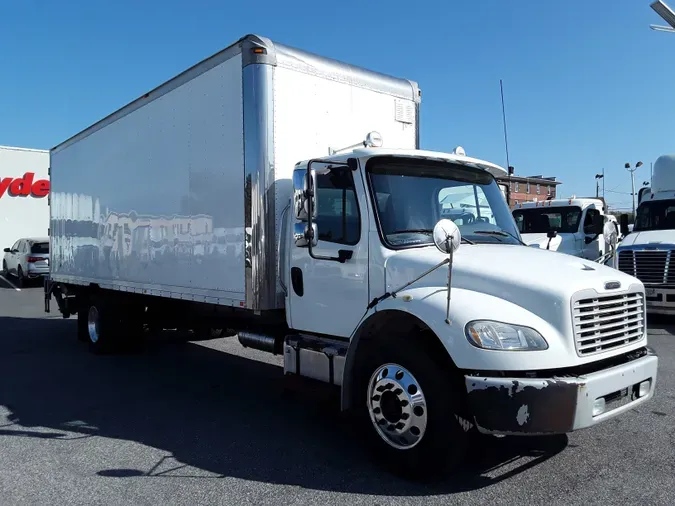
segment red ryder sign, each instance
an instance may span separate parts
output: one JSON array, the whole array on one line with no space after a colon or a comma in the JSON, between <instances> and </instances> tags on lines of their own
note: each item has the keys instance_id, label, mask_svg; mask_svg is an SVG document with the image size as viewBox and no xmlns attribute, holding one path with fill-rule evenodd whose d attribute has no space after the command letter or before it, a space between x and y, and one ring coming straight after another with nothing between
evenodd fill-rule
<instances>
[{"instance_id":1,"label":"red ryder sign","mask_svg":"<svg viewBox=\"0 0 675 506\"><path fill-rule=\"evenodd\" d=\"M29 196L37 198L41 198L47 196L50 190L50 182L45 179L41 179L35 180L35 173L31 172L26 172L22 177L16 178L8 177L0 178L0 198L6 195L13 197L25 197Z\"/></svg>"}]
</instances>

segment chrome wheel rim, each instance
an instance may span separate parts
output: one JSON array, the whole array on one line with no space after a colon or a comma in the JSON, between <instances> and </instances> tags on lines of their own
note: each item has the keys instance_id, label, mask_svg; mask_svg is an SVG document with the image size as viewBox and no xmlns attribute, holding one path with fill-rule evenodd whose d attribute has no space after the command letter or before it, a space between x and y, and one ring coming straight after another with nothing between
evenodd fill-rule
<instances>
[{"instance_id":1,"label":"chrome wheel rim","mask_svg":"<svg viewBox=\"0 0 675 506\"><path fill-rule=\"evenodd\" d=\"M97 308L93 306L89 308L88 317L88 332L90 340L94 343L98 342L99 336L99 314Z\"/></svg>"},{"instance_id":2,"label":"chrome wheel rim","mask_svg":"<svg viewBox=\"0 0 675 506\"><path fill-rule=\"evenodd\" d=\"M373 426L380 437L388 444L397 449L406 450L414 447L421 441L426 431L428 418L426 400L418 381L409 371L400 365L389 363L378 367L371 377L368 386L368 409Z\"/></svg>"}]
</instances>

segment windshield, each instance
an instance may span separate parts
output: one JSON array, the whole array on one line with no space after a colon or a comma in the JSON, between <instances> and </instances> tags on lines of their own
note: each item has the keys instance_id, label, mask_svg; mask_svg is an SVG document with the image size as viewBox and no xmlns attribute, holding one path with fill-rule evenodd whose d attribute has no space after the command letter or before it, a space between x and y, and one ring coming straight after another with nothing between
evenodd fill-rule
<instances>
[{"instance_id":1,"label":"windshield","mask_svg":"<svg viewBox=\"0 0 675 506\"><path fill-rule=\"evenodd\" d=\"M636 213L636 220L633 231L675 229L675 200L665 200L661 201L651 201L640 204Z\"/></svg>"},{"instance_id":2,"label":"windshield","mask_svg":"<svg viewBox=\"0 0 675 506\"><path fill-rule=\"evenodd\" d=\"M546 233L551 230L555 230L559 233L574 233L578 231L582 212L581 208L576 206L566 206L566 207L522 209L514 210L513 215L519 231L523 234L534 233Z\"/></svg>"},{"instance_id":3,"label":"windshield","mask_svg":"<svg viewBox=\"0 0 675 506\"><path fill-rule=\"evenodd\" d=\"M371 190L375 197L377 216L382 237L386 245L393 248L402 248L433 244L432 231L437 222L443 218L451 219L458 227L463 237L475 243L496 243L519 244L518 233L503 196L492 175L486 172L447 162L424 161L391 157L378 157L370 160L367 169Z\"/></svg>"}]
</instances>

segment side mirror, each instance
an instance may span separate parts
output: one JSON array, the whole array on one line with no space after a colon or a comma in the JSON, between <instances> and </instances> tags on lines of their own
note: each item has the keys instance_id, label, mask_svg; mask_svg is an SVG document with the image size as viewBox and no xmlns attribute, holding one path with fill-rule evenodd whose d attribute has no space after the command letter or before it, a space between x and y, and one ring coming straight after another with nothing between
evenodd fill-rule
<instances>
[{"instance_id":1,"label":"side mirror","mask_svg":"<svg viewBox=\"0 0 675 506\"><path fill-rule=\"evenodd\" d=\"M459 248L461 240L461 234L458 227L452 220L446 219L441 219L435 226L433 232L433 237L436 247L443 253L450 254L454 252Z\"/></svg>"},{"instance_id":2,"label":"side mirror","mask_svg":"<svg viewBox=\"0 0 675 506\"><path fill-rule=\"evenodd\" d=\"M309 220L308 211L309 207L308 198L310 188L312 189L316 188L316 172L311 170L311 180L309 186L307 179L307 171L304 169L299 169L294 171L293 176L293 204L295 216L296 219L305 222ZM314 220L317 216L317 211L316 198L314 198L313 214L312 217Z\"/></svg>"},{"instance_id":3,"label":"side mirror","mask_svg":"<svg viewBox=\"0 0 675 506\"><path fill-rule=\"evenodd\" d=\"M623 236L627 236L630 232L628 226L628 215L626 214L622 214L619 219L620 225L620 229L621 233Z\"/></svg>"},{"instance_id":4,"label":"side mirror","mask_svg":"<svg viewBox=\"0 0 675 506\"><path fill-rule=\"evenodd\" d=\"M6 253L10 253L11 251L11 249L9 248L4 248L4 252Z\"/></svg>"},{"instance_id":5,"label":"side mirror","mask_svg":"<svg viewBox=\"0 0 675 506\"><path fill-rule=\"evenodd\" d=\"M312 228L310 232L308 224L301 222L294 224L294 242L297 247L308 247L311 239L312 248L318 244L318 228L316 223L312 223Z\"/></svg>"},{"instance_id":6,"label":"side mirror","mask_svg":"<svg viewBox=\"0 0 675 506\"><path fill-rule=\"evenodd\" d=\"M557 237L558 233L557 230L549 230L547 233L547 238L551 239Z\"/></svg>"}]
</instances>

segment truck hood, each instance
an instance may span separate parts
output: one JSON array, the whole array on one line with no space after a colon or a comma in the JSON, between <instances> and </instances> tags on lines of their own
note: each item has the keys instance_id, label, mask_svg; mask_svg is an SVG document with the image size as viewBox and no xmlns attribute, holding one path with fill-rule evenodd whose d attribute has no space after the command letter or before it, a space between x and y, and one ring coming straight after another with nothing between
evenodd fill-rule
<instances>
[{"instance_id":1,"label":"truck hood","mask_svg":"<svg viewBox=\"0 0 675 506\"><path fill-rule=\"evenodd\" d=\"M615 269L587 260L562 253L518 245L462 244L454 256L452 274L452 289L460 288L489 295L507 300L522 307L544 319L564 333L570 327L571 296L581 290L593 289L599 293L611 293L604 287L607 281L618 281L621 285L620 290L626 290L631 285L641 285L639 280ZM386 291L398 289L441 261L446 257L434 247L414 249L397 252L385 262ZM448 266L443 266L415 283L411 287L445 288L447 284Z\"/></svg>"},{"instance_id":2,"label":"truck hood","mask_svg":"<svg viewBox=\"0 0 675 506\"><path fill-rule=\"evenodd\" d=\"M574 250L574 236L569 234L559 234L548 243L549 240L546 233L531 233L527 234L521 234L521 238L524 243L531 247L546 250L547 244L549 244L549 249L546 251L570 251Z\"/></svg>"},{"instance_id":3,"label":"truck hood","mask_svg":"<svg viewBox=\"0 0 675 506\"><path fill-rule=\"evenodd\" d=\"M637 246L652 246L656 248L666 247L667 248L675 248L675 230L653 230L649 231L643 231L633 232L624 237L618 247L618 250L628 247Z\"/></svg>"}]
</instances>

